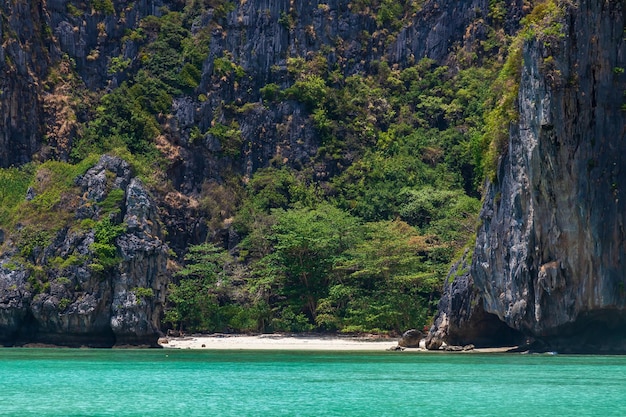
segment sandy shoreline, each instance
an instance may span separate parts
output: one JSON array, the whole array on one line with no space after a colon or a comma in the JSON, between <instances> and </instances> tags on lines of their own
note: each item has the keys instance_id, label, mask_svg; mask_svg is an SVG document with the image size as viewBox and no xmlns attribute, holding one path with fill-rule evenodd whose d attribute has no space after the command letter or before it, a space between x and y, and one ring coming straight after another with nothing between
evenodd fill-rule
<instances>
[{"instance_id":1,"label":"sandy shoreline","mask_svg":"<svg viewBox=\"0 0 626 417\"><path fill-rule=\"evenodd\" d=\"M384 351L398 344L396 339L373 339L353 337L311 336L301 336L274 334L267 334L254 336L244 335L223 335L209 335L182 337L171 337L159 339L159 343L163 348L178 349L203 349L226 350L298 350L327 351Z\"/></svg>"},{"instance_id":2,"label":"sandy shoreline","mask_svg":"<svg viewBox=\"0 0 626 417\"><path fill-rule=\"evenodd\" d=\"M186 337L169 337L159 339L159 343L163 348L172 349L198 349L221 350L284 350L317 351L386 351L398 346L398 340L393 338L372 338L362 337L293 335L267 334L253 336L247 335L220 335L197 335ZM511 348L490 348L486 349L475 349L470 352L482 353L505 352ZM421 348L407 348L403 352L431 352Z\"/></svg>"}]
</instances>

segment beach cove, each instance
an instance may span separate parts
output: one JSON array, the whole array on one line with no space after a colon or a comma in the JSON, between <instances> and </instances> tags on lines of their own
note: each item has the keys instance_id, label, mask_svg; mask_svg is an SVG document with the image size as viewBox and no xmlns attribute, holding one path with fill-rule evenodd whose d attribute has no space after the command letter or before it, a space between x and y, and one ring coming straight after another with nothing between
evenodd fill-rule
<instances>
[{"instance_id":1,"label":"beach cove","mask_svg":"<svg viewBox=\"0 0 626 417\"><path fill-rule=\"evenodd\" d=\"M305 351L381 352L397 349L398 345L398 338L369 336L316 335L280 334L243 335L238 334L207 334L179 337L165 337L159 339L159 345L166 349L243 350ZM464 353L472 352L477 353L500 353L509 351L514 347L497 347L495 348L479 348L459 352ZM429 351L424 348L423 339L419 348L403 348L402 352L444 352L442 351Z\"/></svg>"}]
</instances>

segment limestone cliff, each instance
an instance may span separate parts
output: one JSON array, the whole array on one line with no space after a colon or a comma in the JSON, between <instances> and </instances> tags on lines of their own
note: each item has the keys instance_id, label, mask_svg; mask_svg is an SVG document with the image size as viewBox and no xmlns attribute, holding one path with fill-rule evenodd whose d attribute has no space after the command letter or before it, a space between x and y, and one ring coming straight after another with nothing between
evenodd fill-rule
<instances>
[{"instance_id":1,"label":"limestone cliff","mask_svg":"<svg viewBox=\"0 0 626 417\"><path fill-rule=\"evenodd\" d=\"M324 57L329 68L337 67L343 76L369 72L371 63L380 59L403 66L427 56L443 64L455 47L471 44L484 36L488 4L487 0L451 1L425 1L397 34L389 28L378 25L374 16L365 10L359 11L348 0L271 1L259 0L236 2L235 9L217 24L213 21L214 11L210 8L192 27L196 32L211 27L212 36L198 91L208 98L203 103L191 96L174 100L174 117L170 124L174 145L182 144L176 167L178 178L185 178L178 187L188 194L208 177L219 177L225 162L216 160L215 155L220 149L214 137L206 136L201 144L191 145L189 140L190 130L195 127L203 132L215 122L223 122L226 114L237 121L242 134L242 157L237 163L236 169L248 176L277 156L296 168L306 165L316 153L320 143L305 106L296 101L286 101L274 106L264 106L259 89L273 82L284 89L293 83L287 64L289 58L299 57L309 60L316 56ZM240 66L246 77L221 76L214 67L215 59L226 59ZM257 103L257 105L236 109L238 113L225 109L224 103ZM328 177L329 167L316 167L317 179Z\"/></svg>"},{"instance_id":2,"label":"limestone cliff","mask_svg":"<svg viewBox=\"0 0 626 417\"><path fill-rule=\"evenodd\" d=\"M500 25L511 34L530 4L558 4L553 25L525 33L516 120L512 124L506 151L501 156L494 181L486 186L481 224L471 262L449 281L442 305L439 337L458 344L514 340L522 334L539 339L554 349L597 350L607 347L625 351L626 298L624 228L626 174L623 169L625 56L623 1L560 0L547 2L467 0L428 0L413 3L401 26L378 18L365 3L345 0L276 1L260 0L187 2L182 0L40 1L16 0L2 3L0 26L0 167L19 166L31 161L69 160L75 140L87 124L99 97L121 85L147 56L138 52L150 41L139 30L144 17L199 6L184 30L205 34L206 49L196 87L174 94L171 110L154 116L161 134L153 139L168 165L163 169L169 183L152 194L121 159L105 156L76 181L75 188L63 194L56 207L66 207L70 220L48 236L31 224L12 225L12 230L0 230L0 340L4 343L43 342L100 345L147 343L156 339L168 273L169 247L180 256L189 244L201 242L212 232L207 214L198 209L201 193L233 172L245 178L276 160L296 168L307 166L316 180L324 180L351 163L355 155L342 155L341 167L320 160L312 165L321 143L305 103L288 98L268 106L260 89L273 83L283 91L295 83L289 68L290 57L310 61L318 57L345 77L368 73L376 60L403 67L427 57L455 66L449 52L462 51L472 56L486 38L494 8L505 8ZM230 123L238 128L230 150L210 130L211 126ZM514 329L503 339L501 322ZM23 197L37 200L36 186ZM130 70L112 70L113 62ZM593 345L600 334L605 345Z\"/></svg>"},{"instance_id":3,"label":"limestone cliff","mask_svg":"<svg viewBox=\"0 0 626 417\"><path fill-rule=\"evenodd\" d=\"M69 71L68 64L80 74L80 87L95 90L104 87L112 80L107 71L110 58L118 56L122 48L122 39L127 30L137 26L140 19L148 15L157 13L163 2L156 0L146 0L130 2L116 0L112 3L113 11L82 1L32 1L21 0L3 2L0 11L0 86L2 93L0 100L0 167L23 164L34 159L45 159L50 157L67 158L76 132L77 104L70 102L72 92L67 89L76 89L77 85L59 89L51 88L51 78L55 78L61 73Z\"/></svg>"},{"instance_id":4,"label":"limestone cliff","mask_svg":"<svg viewBox=\"0 0 626 417\"><path fill-rule=\"evenodd\" d=\"M471 344L477 347L512 346L518 345L524 341L521 333L508 326L495 315L486 311L482 299L481 293L474 283L473 277L470 272L472 259L472 254L467 250L462 259L453 265L445 281L443 295L439 302L437 315L430 331L426 336L426 348L430 350L437 350L444 344L462 346Z\"/></svg>"},{"instance_id":5,"label":"limestone cliff","mask_svg":"<svg viewBox=\"0 0 626 417\"><path fill-rule=\"evenodd\" d=\"M18 244L10 240L5 242L0 260L0 344L10 345L30 343L40 343L75 346L109 347L115 345L155 345L160 331L160 320L167 282L166 266L169 247L164 243L154 202L140 182L132 176L129 165L121 159L104 155L99 162L76 180L75 195L65 197L66 204L58 209L69 211L77 222L51 234L23 226L23 232L29 235Z\"/></svg>"},{"instance_id":6,"label":"limestone cliff","mask_svg":"<svg viewBox=\"0 0 626 417\"><path fill-rule=\"evenodd\" d=\"M0 68L2 72L0 79L0 87L2 91L2 98L0 102L0 154L0 166L4 167L12 165L22 164L31 160L33 155L40 147L39 139L40 127L39 121L43 112L43 108L40 95L42 91L39 81L45 77L49 61L42 39L40 22L44 19L42 7L35 2L3 2L2 19L0 19L0 34L3 41L0 51Z\"/></svg>"},{"instance_id":7,"label":"limestone cliff","mask_svg":"<svg viewBox=\"0 0 626 417\"><path fill-rule=\"evenodd\" d=\"M624 34L626 9L622 1L599 1L583 0L578 2L558 1L561 11L550 24L557 31L529 34L522 50L523 63L517 105L520 119L511 125L508 147L500 159L496 177L487 187L473 260L470 271L476 290L467 291L465 296L476 302L484 302L484 309L515 329L541 344L542 348L561 351L626 351L626 238L624 226L626 212L624 156L626 151L624 100L626 53Z\"/></svg>"},{"instance_id":8,"label":"limestone cliff","mask_svg":"<svg viewBox=\"0 0 626 417\"><path fill-rule=\"evenodd\" d=\"M150 344L156 340L169 272L166 267L171 248L181 255L190 244L203 242L211 232L206 215L197 208L203 188L219 182L227 171L246 177L276 158L296 168L309 164L321 143L304 104L293 99L265 107L260 88L271 83L287 89L294 81L288 70L288 58L298 57L308 60L319 54L345 77L371 72L371 62L382 60L402 67L428 56L443 65L453 50L466 47L469 51L485 37L489 4L487 0L431 0L412 4L400 27L392 27L393 21L378 22L374 8L346 0L314 1L183 1L179 0L43 1L20 0L4 2L0 10L0 167L20 166L31 161L70 160L75 141L87 126L99 97L121 85L146 56L138 53L149 41L141 34L143 18L196 7L198 11L185 26L193 34L206 33L207 50L197 88L174 95L170 113L158 115L162 134L153 139L169 165L164 170L170 185L152 193L132 174L124 161L106 156L76 181L76 188L65 192L53 210L65 210L61 228L47 224L0 225L0 342L13 345L33 342L78 345ZM227 119L237 123L241 140L226 153L217 137L207 134L191 138L194 131L204 132ZM246 76L222 74L214 62L230 62ZM313 167L317 179L327 178L332 167L320 164ZM34 187L23 197L37 201L39 191ZM129 68L129 72L112 70L115 61ZM37 174L45 184L47 172Z\"/></svg>"}]
</instances>

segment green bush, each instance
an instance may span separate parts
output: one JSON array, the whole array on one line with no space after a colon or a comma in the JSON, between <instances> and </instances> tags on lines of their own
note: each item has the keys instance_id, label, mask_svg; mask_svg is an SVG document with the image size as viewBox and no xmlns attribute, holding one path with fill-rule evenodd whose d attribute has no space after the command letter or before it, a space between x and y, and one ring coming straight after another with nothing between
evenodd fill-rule
<instances>
[{"instance_id":1,"label":"green bush","mask_svg":"<svg viewBox=\"0 0 626 417\"><path fill-rule=\"evenodd\" d=\"M495 180L498 160L506 151L511 124L518 120L517 100L522 67L522 39L518 37L511 45L507 59L492 88L494 103L491 110L485 114L485 133L482 147L485 151L482 163L482 169L485 175L493 181Z\"/></svg>"},{"instance_id":2,"label":"green bush","mask_svg":"<svg viewBox=\"0 0 626 417\"><path fill-rule=\"evenodd\" d=\"M219 57L214 59L213 64L213 71L216 76L221 77L228 77L234 75L235 78L238 79L242 78L245 74L245 70L240 66L234 63L226 57Z\"/></svg>"},{"instance_id":3,"label":"green bush","mask_svg":"<svg viewBox=\"0 0 626 417\"><path fill-rule=\"evenodd\" d=\"M214 136L219 140L221 147L221 151L225 156L234 157L238 156L240 154L243 141L239 127L239 125L236 121L232 121L228 126L220 123L215 123L212 127L207 130L207 133Z\"/></svg>"},{"instance_id":4,"label":"green bush","mask_svg":"<svg viewBox=\"0 0 626 417\"><path fill-rule=\"evenodd\" d=\"M152 288L139 287L135 287L131 290L135 295L136 297L141 299L150 298L154 297L154 292Z\"/></svg>"},{"instance_id":5,"label":"green bush","mask_svg":"<svg viewBox=\"0 0 626 417\"><path fill-rule=\"evenodd\" d=\"M61 312L65 311L69 306L72 302L72 300L68 298L62 298L59 303L58 306L58 310Z\"/></svg>"},{"instance_id":6,"label":"green bush","mask_svg":"<svg viewBox=\"0 0 626 417\"><path fill-rule=\"evenodd\" d=\"M52 243L52 236L50 232L43 230L36 230L31 228L27 228L19 232L18 247L20 256L28 260L35 260L33 257L39 252L43 251L48 246Z\"/></svg>"},{"instance_id":7,"label":"green bush","mask_svg":"<svg viewBox=\"0 0 626 417\"><path fill-rule=\"evenodd\" d=\"M24 199L27 191L32 181L35 169L35 165L29 164L19 168L13 168L0 169L0 224L6 226L17 213L14 211Z\"/></svg>"},{"instance_id":8,"label":"green bush","mask_svg":"<svg viewBox=\"0 0 626 417\"><path fill-rule=\"evenodd\" d=\"M115 10L114 5L112 0L91 0L91 3L94 10L108 14L114 14Z\"/></svg>"},{"instance_id":9,"label":"green bush","mask_svg":"<svg viewBox=\"0 0 626 417\"><path fill-rule=\"evenodd\" d=\"M261 95L265 101L280 101L283 97L283 95L280 86L274 83L270 83L260 89L259 91Z\"/></svg>"},{"instance_id":10,"label":"green bush","mask_svg":"<svg viewBox=\"0 0 626 417\"><path fill-rule=\"evenodd\" d=\"M194 65L189 63L185 63L180 72L179 77L179 82L181 86L190 89L195 89L199 85L201 78L202 73L200 69Z\"/></svg>"},{"instance_id":11,"label":"green bush","mask_svg":"<svg viewBox=\"0 0 626 417\"><path fill-rule=\"evenodd\" d=\"M287 98L299 101L305 104L308 108L313 109L322 106L327 95L327 88L325 82L321 77L314 75L307 75L301 80L296 81L292 86L285 90L285 95Z\"/></svg>"},{"instance_id":12,"label":"green bush","mask_svg":"<svg viewBox=\"0 0 626 417\"><path fill-rule=\"evenodd\" d=\"M120 259L117 253L117 248L115 245L115 239L126 231L125 225L121 224L114 224L108 216L96 223L94 234L94 242L89 246L93 253L94 261L91 266L94 272L101 272L115 266L119 263ZM100 265L99 267L95 265Z\"/></svg>"}]
</instances>

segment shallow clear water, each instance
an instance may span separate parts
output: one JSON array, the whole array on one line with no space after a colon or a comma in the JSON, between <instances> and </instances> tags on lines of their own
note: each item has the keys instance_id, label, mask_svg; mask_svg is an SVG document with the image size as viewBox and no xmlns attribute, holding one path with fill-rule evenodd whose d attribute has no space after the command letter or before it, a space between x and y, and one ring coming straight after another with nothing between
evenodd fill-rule
<instances>
[{"instance_id":1,"label":"shallow clear water","mask_svg":"<svg viewBox=\"0 0 626 417\"><path fill-rule=\"evenodd\" d=\"M6 349L0 349L0 415L17 416L324 416L626 416L626 356L577 356L449 354L312 352L137 350Z\"/></svg>"}]
</instances>

